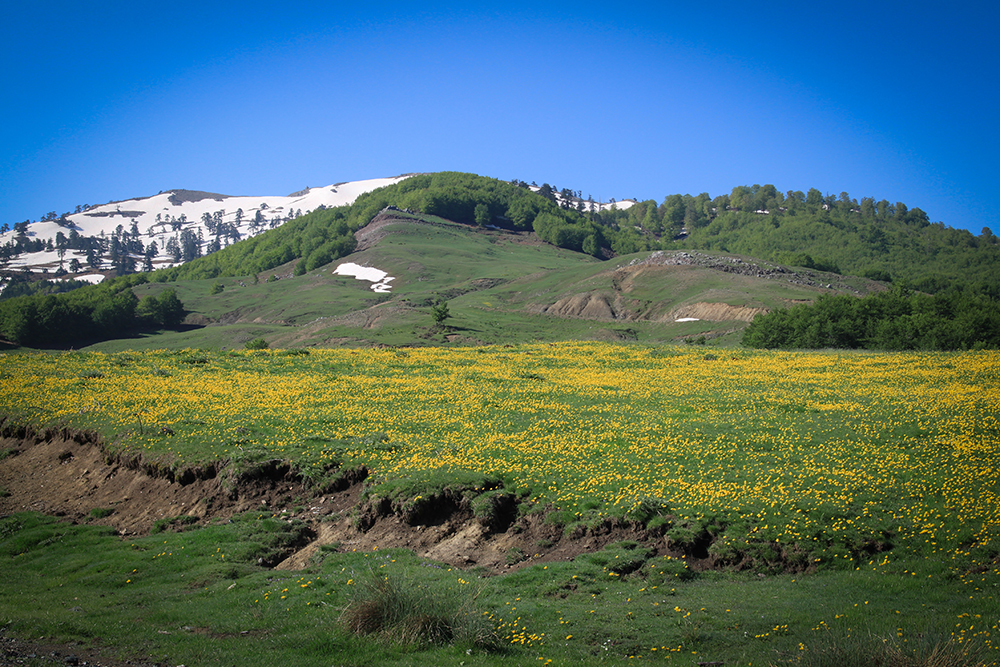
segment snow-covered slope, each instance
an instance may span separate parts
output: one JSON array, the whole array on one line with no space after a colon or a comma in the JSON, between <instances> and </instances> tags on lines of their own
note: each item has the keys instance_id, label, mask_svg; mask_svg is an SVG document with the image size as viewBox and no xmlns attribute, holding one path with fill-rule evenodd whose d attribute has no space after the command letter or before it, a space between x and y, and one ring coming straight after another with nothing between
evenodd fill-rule
<instances>
[{"instance_id":1,"label":"snow-covered slope","mask_svg":"<svg viewBox=\"0 0 1000 667\"><path fill-rule=\"evenodd\" d=\"M14 254L0 252L0 268L31 271L53 277L59 276L98 283L112 270L113 247L131 257L137 270L169 267L191 259L191 253L180 252L186 235L202 255L274 228L289 220L319 208L349 205L361 194L399 182L413 174L394 177L364 180L306 189L286 196L232 196L191 190L169 190L150 197L113 202L68 215L63 219L34 222L27 225L21 246L25 239L37 247L39 240L47 247ZM566 202L562 193L553 192L557 203L597 211L613 207L624 209L634 204L634 200L606 203L584 201L576 197ZM0 250L16 246L20 232L15 228L0 235ZM83 237L83 242L72 242L76 236ZM155 242L156 253L150 252Z\"/></svg>"},{"instance_id":2,"label":"snow-covered slope","mask_svg":"<svg viewBox=\"0 0 1000 667\"><path fill-rule=\"evenodd\" d=\"M121 226L126 235L137 229L144 247L156 242L158 255L152 259L153 266L158 269L176 263L166 250L170 238L177 240L185 229L202 238L204 247L217 235L210 232L210 227L220 220L230 230L236 230L224 239L225 244L232 243L237 235L244 239L273 228L292 218L305 214L322 206L332 207L350 204L363 193L407 179L408 174L396 177L364 180L306 189L286 196L232 196L188 190L171 190L149 197L125 200L92 207L85 211L64 216L70 226L51 221L34 222L27 226L27 236L29 240L55 241L59 233L68 238L73 231L84 237L111 238ZM67 249L60 260L59 249L23 253L9 259L5 266L10 269L27 269L53 274L62 266L67 269L75 257L83 267L73 277L95 281L104 278L101 272L87 269L86 252ZM12 230L0 235L0 246L14 241L17 232ZM109 268L106 254L102 259L102 268ZM213 222L206 223L205 215Z\"/></svg>"}]
</instances>

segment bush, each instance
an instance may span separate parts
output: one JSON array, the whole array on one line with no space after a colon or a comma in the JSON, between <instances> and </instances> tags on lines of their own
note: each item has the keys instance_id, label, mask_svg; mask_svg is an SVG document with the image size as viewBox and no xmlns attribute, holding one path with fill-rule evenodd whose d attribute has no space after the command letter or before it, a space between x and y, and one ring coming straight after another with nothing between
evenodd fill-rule
<instances>
[{"instance_id":1,"label":"bush","mask_svg":"<svg viewBox=\"0 0 1000 667\"><path fill-rule=\"evenodd\" d=\"M265 350L269 348L269 344L267 342L264 338L257 338L247 342L244 347L249 350Z\"/></svg>"}]
</instances>

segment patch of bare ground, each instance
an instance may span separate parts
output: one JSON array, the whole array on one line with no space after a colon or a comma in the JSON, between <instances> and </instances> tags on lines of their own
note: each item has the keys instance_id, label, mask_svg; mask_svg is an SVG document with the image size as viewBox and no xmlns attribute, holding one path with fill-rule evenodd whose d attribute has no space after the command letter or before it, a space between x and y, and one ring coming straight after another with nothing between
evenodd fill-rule
<instances>
[{"instance_id":1,"label":"patch of bare ground","mask_svg":"<svg viewBox=\"0 0 1000 667\"><path fill-rule=\"evenodd\" d=\"M283 569L304 569L323 545L327 551L370 551L378 548L401 547L413 550L418 556L461 568L479 568L482 573L498 574L538 562L566 561L625 539L643 544L655 554L684 557L692 570L717 568L738 569L763 565L745 560L719 561L707 550L715 536L707 534L686 543L672 542L665 529L648 531L641 522L612 517L567 529L540 507L520 504L514 495L497 488L481 498L467 489L430 491L420 504L363 493L368 472L363 468L328 475L322 487L302 478L287 461L267 461L237 473L225 464L176 470L161 462L134 456L109 453L96 435L65 429L33 430L0 422L0 450L8 453L0 462L0 486L8 494L0 499L0 515L21 511L39 511L75 522L114 526L122 536L149 534L157 521L189 515L202 523L261 508L307 522L312 540L278 562L264 564ZM473 513L473 502L488 499L492 504L488 512ZM99 518L91 513L96 508L112 512ZM781 568L782 555L765 566Z\"/></svg>"},{"instance_id":2,"label":"patch of bare ground","mask_svg":"<svg viewBox=\"0 0 1000 667\"><path fill-rule=\"evenodd\" d=\"M77 643L63 643L43 641L30 641L7 636L0 628L0 666L31 665L86 665L90 667L161 667L162 664L141 658L112 657L110 650L84 646Z\"/></svg>"},{"instance_id":3,"label":"patch of bare ground","mask_svg":"<svg viewBox=\"0 0 1000 667\"><path fill-rule=\"evenodd\" d=\"M762 307L736 306L725 303L699 302L683 306L669 313L665 319L671 321L682 318L694 318L709 321L724 321L733 320L750 322L759 314L766 313L770 310Z\"/></svg>"}]
</instances>

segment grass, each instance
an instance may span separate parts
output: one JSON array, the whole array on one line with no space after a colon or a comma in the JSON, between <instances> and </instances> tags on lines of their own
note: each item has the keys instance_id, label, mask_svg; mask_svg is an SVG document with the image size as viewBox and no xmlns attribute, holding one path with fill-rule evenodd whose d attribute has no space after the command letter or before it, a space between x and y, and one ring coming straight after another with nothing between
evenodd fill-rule
<instances>
[{"instance_id":1,"label":"grass","mask_svg":"<svg viewBox=\"0 0 1000 667\"><path fill-rule=\"evenodd\" d=\"M341 613L340 621L346 630L358 636L375 635L390 642L420 646L431 645L454 645L469 652L500 653L502 646L494 629L474 606L475 594L460 596L447 589L432 590L414 581L400 578L398 574L387 574L373 570L354 589L351 597Z\"/></svg>"},{"instance_id":2,"label":"grass","mask_svg":"<svg viewBox=\"0 0 1000 667\"><path fill-rule=\"evenodd\" d=\"M550 659L559 664L657 662L685 665L722 660L728 664L826 664L820 658L835 651L865 652L869 637L891 637L901 647L924 647L926 637L942 637L966 650L977 648L983 657L981 664L996 662L996 591L983 591L982 582L931 583L918 560L919 576L843 570L808 576L703 573L688 577L670 576L669 561L625 543L567 562L533 566L499 578L482 579L394 548L372 552L326 552L320 563L300 572L279 572L257 566L257 542L280 528L270 516L247 516L239 522L122 541L109 529L70 525L33 513L0 519L0 555L5 559L0 617L14 633L128 647L132 652L180 664L223 660L249 665L272 664L276 656L302 665L379 663L388 664L516 664ZM615 567L625 556L634 558L627 568Z\"/></svg>"},{"instance_id":3,"label":"grass","mask_svg":"<svg viewBox=\"0 0 1000 667\"><path fill-rule=\"evenodd\" d=\"M198 528L167 521L151 536L122 542L113 531L24 513L0 519L0 620L14 633L129 646L138 653L178 664L288 662L298 664L567 664L643 662L753 664L995 664L1000 654L1000 535L997 415L1000 359L995 352L915 354L724 352L694 348L568 344L459 349L320 350L294 355L275 350L30 354L0 356L0 399L15 421L96 429L122 447L175 468L223 459L243 472L273 460L289 460L322 484L346 466L367 466L366 499L388 498L394 514L413 523L445 502L464 506L485 525L501 526L513 514L550 509L547 518L567 534L617 517L643 525L658 542L623 541L566 562L532 563L532 554L513 549L506 556L517 571L491 579L429 561L405 550L322 550L305 572L287 573L266 569L310 539L306 526L261 512ZM385 619L382 603L405 610L366 635L350 617Z\"/></svg>"},{"instance_id":4,"label":"grass","mask_svg":"<svg viewBox=\"0 0 1000 667\"><path fill-rule=\"evenodd\" d=\"M770 308L816 299L818 288L732 274L695 266L662 267L644 270L623 284L619 270L651 253L638 253L606 262L535 241L531 235L481 231L434 218L434 224L403 223L387 228L392 232L372 248L343 259L380 268L394 276L391 294L375 294L367 282L333 274L339 260L301 276L294 276L294 263L279 267L254 281L252 276L140 285L134 290L139 298L173 288L196 322L213 326L192 326L179 331L149 332L93 345L88 349L111 352L133 349L186 348L242 349L247 342L263 338L273 347L321 346L519 344L542 340L637 340L645 342L668 342L705 337L713 345L736 345L745 322L673 322L669 315L673 309L701 301ZM632 312L627 322L552 316L544 312L560 299L590 292ZM440 299L447 301L451 315L446 332L435 329L430 307ZM866 281L844 277L840 281L863 294L870 288ZM272 273L280 280L267 282Z\"/></svg>"}]
</instances>

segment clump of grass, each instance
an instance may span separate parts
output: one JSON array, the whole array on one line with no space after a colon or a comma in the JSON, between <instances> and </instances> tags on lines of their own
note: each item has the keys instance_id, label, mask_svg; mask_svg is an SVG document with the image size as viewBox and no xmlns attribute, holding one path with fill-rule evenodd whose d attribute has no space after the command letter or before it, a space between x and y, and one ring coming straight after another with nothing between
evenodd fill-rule
<instances>
[{"instance_id":1,"label":"clump of grass","mask_svg":"<svg viewBox=\"0 0 1000 667\"><path fill-rule=\"evenodd\" d=\"M2 498L7 497L11 495L9 491L5 488L4 487L0 487L0 498Z\"/></svg>"},{"instance_id":2,"label":"clump of grass","mask_svg":"<svg viewBox=\"0 0 1000 667\"><path fill-rule=\"evenodd\" d=\"M502 489L495 489L482 494L474 499L471 504L474 515L481 525L490 530L498 532L505 530L516 517L517 509L516 499L514 495L506 492Z\"/></svg>"},{"instance_id":3,"label":"clump of grass","mask_svg":"<svg viewBox=\"0 0 1000 667\"><path fill-rule=\"evenodd\" d=\"M629 574L638 570L652 557L654 550L633 541L624 541L608 545L600 552L585 555L584 559L594 564L602 567L619 576Z\"/></svg>"},{"instance_id":4,"label":"clump of grass","mask_svg":"<svg viewBox=\"0 0 1000 667\"><path fill-rule=\"evenodd\" d=\"M104 508L98 507L92 509L89 513L92 518L99 519L109 516L114 513L114 508Z\"/></svg>"},{"instance_id":5,"label":"clump of grass","mask_svg":"<svg viewBox=\"0 0 1000 667\"><path fill-rule=\"evenodd\" d=\"M501 646L496 632L482 620L482 615L473 610L473 598L458 597L455 593L435 592L409 581L396 577L373 572L367 581L358 586L355 596L343 610L340 621L347 630L358 635L377 636L392 642L419 646L457 644L490 651L496 650Z\"/></svg>"}]
</instances>

